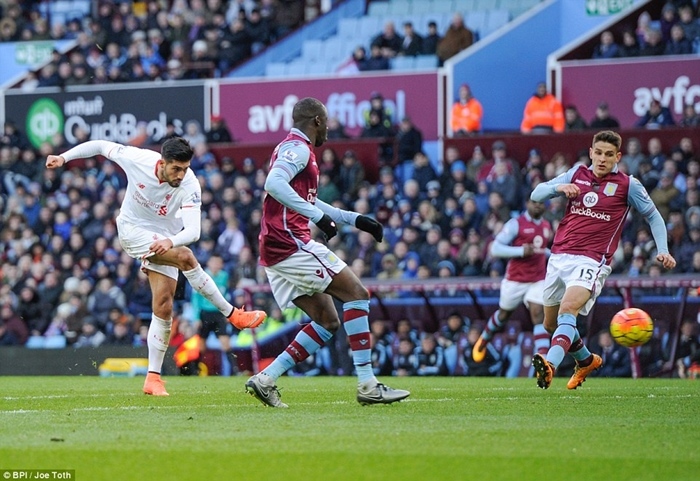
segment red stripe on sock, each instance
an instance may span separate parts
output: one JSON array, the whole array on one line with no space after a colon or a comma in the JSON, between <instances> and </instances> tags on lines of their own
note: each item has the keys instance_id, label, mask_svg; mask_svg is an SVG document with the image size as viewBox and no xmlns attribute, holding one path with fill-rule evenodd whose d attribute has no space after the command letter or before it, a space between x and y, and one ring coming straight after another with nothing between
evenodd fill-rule
<instances>
[{"instance_id":1,"label":"red stripe on sock","mask_svg":"<svg viewBox=\"0 0 700 481\"><path fill-rule=\"evenodd\" d=\"M284 350L295 360L296 364L302 361L309 357L309 354L304 347L295 340L293 340L289 346Z\"/></svg>"},{"instance_id":2,"label":"red stripe on sock","mask_svg":"<svg viewBox=\"0 0 700 481\"><path fill-rule=\"evenodd\" d=\"M368 350L371 348L370 343L370 332L365 332L347 336L350 347L353 351L364 350Z\"/></svg>"},{"instance_id":3,"label":"red stripe on sock","mask_svg":"<svg viewBox=\"0 0 700 481\"><path fill-rule=\"evenodd\" d=\"M564 350L564 352L568 352L570 348L572 343L571 339L567 336L563 335L560 334L552 338L551 343L552 346L557 345L561 346Z\"/></svg>"},{"instance_id":4,"label":"red stripe on sock","mask_svg":"<svg viewBox=\"0 0 700 481\"><path fill-rule=\"evenodd\" d=\"M535 342L539 341L540 340L548 340L549 338L549 334L546 333L544 334L535 335L533 338ZM572 348L570 349L573 349L573 345Z\"/></svg>"},{"instance_id":5,"label":"red stripe on sock","mask_svg":"<svg viewBox=\"0 0 700 481\"><path fill-rule=\"evenodd\" d=\"M368 316L368 312L364 311L365 310L354 309L350 309L345 311L344 310L343 321L343 322L347 322L364 316Z\"/></svg>"},{"instance_id":6,"label":"red stripe on sock","mask_svg":"<svg viewBox=\"0 0 700 481\"><path fill-rule=\"evenodd\" d=\"M319 346L323 346L324 342L321 338L317 331L314 329L312 324L308 324L308 325L304 327L302 331L315 341Z\"/></svg>"}]
</instances>

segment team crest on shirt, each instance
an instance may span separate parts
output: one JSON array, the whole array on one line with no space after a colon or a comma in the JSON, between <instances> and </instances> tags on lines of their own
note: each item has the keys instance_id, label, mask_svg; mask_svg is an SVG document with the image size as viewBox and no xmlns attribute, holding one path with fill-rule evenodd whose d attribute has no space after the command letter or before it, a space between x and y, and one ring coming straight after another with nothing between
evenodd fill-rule
<instances>
[{"instance_id":1,"label":"team crest on shirt","mask_svg":"<svg viewBox=\"0 0 700 481\"><path fill-rule=\"evenodd\" d=\"M613 196L616 192L618 185L619 184L608 182L610 183L607 183L603 191L603 193L607 196Z\"/></svg>"},{"instance_id":2,"label":"team crest on shirt","mask_svg":"<svg viewBox=\"0 0 700 481\"><path fill-rule=\"evenodd\" d=\"M332 263L335 263L339 260L338 259L333 253L328 253L327 258L328 261Z\"/></svg>"},{"instance_id":3,"label":"team crest on shirt","mask_svg":"<svg viewBox=\"0 0 700 481\"><path fill-rule=\"evenodd\" d=\"M586 194L585 194L583 198L583 203L586 207L590 208L596 205L598 201L598 194L594 192L590 192Z\"/></svg>"}]
</instances>

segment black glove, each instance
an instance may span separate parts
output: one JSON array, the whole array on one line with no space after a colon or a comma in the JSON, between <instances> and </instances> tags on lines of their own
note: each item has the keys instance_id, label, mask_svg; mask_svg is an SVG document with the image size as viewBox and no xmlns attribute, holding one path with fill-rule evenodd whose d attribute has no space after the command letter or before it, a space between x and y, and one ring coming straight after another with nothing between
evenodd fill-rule
<instances>
[{"instance_id":1,"label":"black glove","mask_svg":"<svg viewBox=\"0 0 700 481\"><path fill-rule=\"evenodd\" d=\"M336 224L329 215L325 214L318 222L314 222L317 226L322 232L327 242L337 234L337 228Z\"/></svg>"},{"instance_id":2,"label":"black glove","mask_svg":"<svg viewBox=\"0 0 700 481\"><path fill-rule=\"evenodd\" d=\"M378 243L383 240L383 227L381 223L374 219L368 216L360 215L356 220L355 226L359 229L366 232L370 233Z\"/></svg>"}]
</instances>

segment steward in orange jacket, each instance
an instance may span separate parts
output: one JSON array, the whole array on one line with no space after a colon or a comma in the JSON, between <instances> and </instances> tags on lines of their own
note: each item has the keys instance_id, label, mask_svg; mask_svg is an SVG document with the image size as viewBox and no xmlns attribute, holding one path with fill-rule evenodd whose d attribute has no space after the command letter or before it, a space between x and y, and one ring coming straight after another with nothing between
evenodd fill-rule
<instances>
[{"instance_id":1,"label":"steward in orange jacket","mask_svg":"<svg viewBox=\"0 0 700 481\"><path fill-rule=\"evenodd\" d=\"M451 128L453 136L462 136L482 131L483 108L479 101L472 97L470 88L467 84L463 84L459 90L459 100L453 105L451 113Z\"/></svg>"},{"instance_id":2,"label":"steward in orange jacket","mask_svg":"<svg viewBox=\"0 0 700 481\"><path fill-rule=\"evenodd\" d=\"M553 95L548 93L544 82L537 85L537 93L527 101L525 108L521 125L521 133L529 133L534 131L545 132L564 132L565 122L562 105Z\"/></svg>"}]
</instances>

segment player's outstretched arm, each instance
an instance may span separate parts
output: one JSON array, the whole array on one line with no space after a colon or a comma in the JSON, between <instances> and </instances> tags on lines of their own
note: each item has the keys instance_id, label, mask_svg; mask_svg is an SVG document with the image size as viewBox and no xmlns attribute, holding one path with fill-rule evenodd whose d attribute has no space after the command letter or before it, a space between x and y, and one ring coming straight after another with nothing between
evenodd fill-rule
<instances>
[{"instance_id":1,"label":"player's outstretched arm","mask_svg":"<svg viewBox=\"0 0 700 481\"><path fill-rule=\"evenodd\" d=\"M517 236L519 227L516 219L509 219L489 247L489 252L492 257L504 258L523 257L532 255L533 251L533 246L529 244L518 246L511 245Z\"/></svg>"},{"instance_id":2,"label":"player's outstretched arm","mask_svg":"<svg viewBox=\"0 0 700 481\"><path fill-rule=\"evenodd\" d=\"M336 222L353 225L360 230L370 233L378 243L383 240L383 225L371 217L353 212L337 208L317 199L315 204L323 213L327 215Z\"/></svg>"},{"instance_id":3,"label":"player's outstretched arm","mask_svg":"<svg viewBox=\"0 0 700 481\"><path fill-rule=\"evenodd\" d=\"M109 154L114 148L121 145L110 141L99 140L95 140L85 142L70 149L61 155L51 155L47 156L46 167L52 169L63 166L67 162L75 159L88 158L100 155L109 158Z\"/></svg>"}]
</instances>

